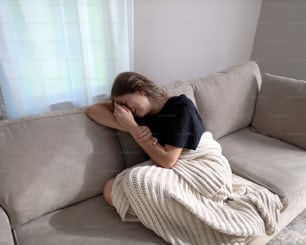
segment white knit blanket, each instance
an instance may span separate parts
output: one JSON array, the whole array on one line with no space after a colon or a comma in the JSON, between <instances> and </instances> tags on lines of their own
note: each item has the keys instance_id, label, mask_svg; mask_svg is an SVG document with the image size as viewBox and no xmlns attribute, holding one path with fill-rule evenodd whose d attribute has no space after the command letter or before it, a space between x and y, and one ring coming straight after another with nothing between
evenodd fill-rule
<instances>
[{"instance_id":1,"label":"white knit blanket","mask_svg":"<svg viewBox=\"0 0 306 245\"><path fill-rule=\"evenodd\" d=\"M157 166L151 160L125 170L116 177L112 191L113 203L123 222L140 221L143 225L152 230L170 244L196 245L231 244L245 244L246 237L274 233L277 228L277 221L279 212L282 207L279 197L262 187L258 188L232 184L232 173L228 162L222 154L221 146L214 140L210 132L205 132L202 136L200 143L196 150L184 150L176 164L172 169L167 169Z\"/></svg>"}]
</instances>

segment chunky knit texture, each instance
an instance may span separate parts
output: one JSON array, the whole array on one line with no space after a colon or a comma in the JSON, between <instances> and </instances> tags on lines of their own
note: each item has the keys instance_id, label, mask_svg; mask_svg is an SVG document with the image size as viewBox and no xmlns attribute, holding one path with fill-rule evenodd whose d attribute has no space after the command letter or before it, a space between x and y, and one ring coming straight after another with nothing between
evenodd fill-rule
<instances>
[{"instance_id":1,"label":"chunky knit texture","mask_svg":"<svg viewBox=\"0 0 306 245\"><path fill-rule=\"evenodd\" d=\"M140 221L143 225L152 230L166 241L172 244L196 245L201 244L244 244L247 237L266 233L271 234L276 231L278 215L282 205L278 196L261 187L257 188L232 183L232 173L229 163L222 154L221 146L213 138L211 132L205 132L202 136L199 146L196 150L184 150L176 164L172 169L166 169L155 165L151 160L125 170L116 177L112 191L112 199L118 213L124 222L133 221Z\"/></svg>"}]
</instances>

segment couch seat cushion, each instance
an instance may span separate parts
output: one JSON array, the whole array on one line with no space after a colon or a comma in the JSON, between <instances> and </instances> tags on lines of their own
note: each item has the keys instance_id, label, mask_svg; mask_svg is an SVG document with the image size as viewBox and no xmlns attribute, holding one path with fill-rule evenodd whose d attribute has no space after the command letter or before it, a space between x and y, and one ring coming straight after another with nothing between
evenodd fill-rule
<instances>
[{"instance_id":1,"label":"couch seat cushion","mask_svg":"<svg viewBox=\"0 0 306 245\"><path fill-rule=\"evenodd\" d=\"M233 172L248 179L268 188L279 195L283 198L288 199L293 198L294 195L299 195L299 190L306 187L306 152L302 149L279 140L253 132L250 128L248 128L221 138L219 141L223 149L223 153L228 159L231 165Z\"/></svg>"},{"instance_id":2,"label":"couch seat cushion","mask_svg":"<svg viewBox=\"0 0 306 245\"><path fill-rule=\"evenodd\" d=\"M22 225L16 227L16 233L19 244L26 245L71 245L69 244L78 245L97 245L106 244L117 245L122 244L126 245L149 244L165 244L162 239L157 236L138 222L130 223L123 223L114 209L106 205L102 196L99 196L63 209L43 216L26 224Z\"/></svg>"}]
</instances>

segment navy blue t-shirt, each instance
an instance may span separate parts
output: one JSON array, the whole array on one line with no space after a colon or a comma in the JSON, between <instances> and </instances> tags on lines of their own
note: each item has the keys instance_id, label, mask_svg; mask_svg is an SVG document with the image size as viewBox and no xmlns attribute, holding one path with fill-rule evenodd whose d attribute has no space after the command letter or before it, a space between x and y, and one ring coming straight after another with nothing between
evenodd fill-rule
<instances>
[{"instance_id":1,"label":"navy blue t-shirt","mask_svg":"<svg viewBox=\"0 0 306 245\"><path fill-rule=\"evenodd\" d=\"M148 115L144 117L140 118L135 118L136 122L140 125L148 126L151 130L154 137L158 139L159 144L164 145L170 145L182 148L195 150L198 144L204 129L203 123L193 103L189 98L184 95L180 95L169 98L160 112L154 115Z\"/></svg>"}]
</instances>

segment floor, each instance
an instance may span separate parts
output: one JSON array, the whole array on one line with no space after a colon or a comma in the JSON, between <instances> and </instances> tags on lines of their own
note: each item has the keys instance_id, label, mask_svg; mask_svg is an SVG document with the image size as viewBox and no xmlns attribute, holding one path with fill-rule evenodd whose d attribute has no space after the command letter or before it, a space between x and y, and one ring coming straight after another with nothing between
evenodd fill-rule
<instances>
[{"instance_id":1,"label":"floor","mask_svg":"<svg viewBox=\"0 0 306 245\"><path fill-rule=\"evenodd\" d=\"M306 209L295 219L285 228L275 237L269 242L265 245L306 245Z\"/></svg>"}]
</instances>

